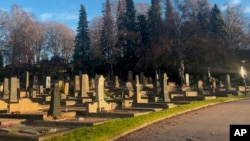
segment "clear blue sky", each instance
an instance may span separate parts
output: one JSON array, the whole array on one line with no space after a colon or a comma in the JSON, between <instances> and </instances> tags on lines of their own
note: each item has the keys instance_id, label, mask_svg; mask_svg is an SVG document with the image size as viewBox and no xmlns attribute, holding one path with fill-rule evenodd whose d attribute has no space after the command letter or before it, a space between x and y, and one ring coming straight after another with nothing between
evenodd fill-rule
<instances>
[{"instance_id":1,"label":"clear blue sky","mask_svg":"<svg viewBox=\"0 0 250 141\"><path fill-rule=\"evenodd\" d=\"M64 24L73 29L76 29L78 21L79 11L80 7L80 3L84 5L86 9L88 20L90 20L95 17L97 16L101 16L102 14L102 5L104 4L105 0L0 0L0 9L7 11L9 11L11 6L11 5L16 4L20 6L25 10L34 14L37 20L40 21L44 22L51 21L56 21ZM217 3L223 10L223 5L228 2L233 3L231 4L241 5L244 9L245 7L245 11L250 13L250 0L210 0L208 1L212 4ZM135 3L140 2L145 2L149 3L152 1L150 0L134 0Z\"/></svg>"}]
</instances>

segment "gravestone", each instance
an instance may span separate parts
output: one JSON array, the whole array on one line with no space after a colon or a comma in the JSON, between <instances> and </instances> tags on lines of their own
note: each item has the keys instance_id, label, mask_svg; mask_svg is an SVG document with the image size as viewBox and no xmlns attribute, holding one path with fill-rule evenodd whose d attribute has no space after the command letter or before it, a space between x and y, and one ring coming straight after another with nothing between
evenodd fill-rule
<instances>
[{"instance_id":1,"label":"gravestone","mask_svg":"<svg viewBox=\"0 0 250 141\"><path fill-rule=\"evenodd\" d=\"M26 85L25 86L27 87L25 87L27 91L29 87L29 73L30 72L26 71Z\"/></svg>"},{"instance_id":2,"label":"gravestone","mask_svg":"<svg viewBox=\"0 0 250 141\"><path fill-rule=\"evenodd\" d=\"M226 90L229 91L231 90L231 84L230 75L228 73L226 76Z\"/></svg>"},{"instance_id":3,"label":"gravestone","mask_svg":"<svg viewBox=\"0 0 250 141\"><path fill-rule=\"evenodd\" d=\"M65 82L64 87L64 92L67 96L69 93L69 82Z\"/></svg>"},{"instance_id":4,"label":"gravestone","mask_svg":"<svg viewBox=\"0 0 250 141\"><path fill-rule=\"evenodd\" d=\"M89 78L87 74L83 74L82 77L81 83L82 81L81 86L81 97L90 97L86 94L89 92Z\"/></svg>"},{"instance_id":5,"label":"gravestone","mask_svg":"<svg viewBox=\"0 0 250 141\"><path fill-rule=\"evenodd\" d=\"M73 96L78 96L80 89L80 79L79 75L76 75L74 79L74 89L75 95Z\"/></svg>"},{"instance_id":6,"label":"gravestone","mask_svg":"<svg viewBox=\"0 0 250 141\"><path fill-rule=\"evenodd\" d=\"M58 82L58 86L59 88L63 88L64 84L63 86L64 81L60 80Z\"/></svg>"},{"instance_id":7,"label":"gravestone","mask_svg":"<svg viewBox=\"0 0 250 141\"><path fill-rule=\"evenodd\" d=\"M45 87L46 89L50 89L51 87L51 77L50 76L46 76L46 83Z\"/></svg>"},{"instance_id":8,"label":"gravestone","mask_svg":"<svg viewBox=\"0 0 250 141\"><path fill-rule=\"evenodd\" d=\"M161 92L161 86L159 80L159 76L157 72L156 73L156 82L155 83L156 95L159 95Z\"/></svg>"},{"instance_id":9,"label":"gravestone","mask_svg":"<svg viewBox=\"0 0 250 141\"><path fill-rule=\"evenodd\" d=\"M119 80L118 76L115 76L115 88L119 88L120 86Z\"/></svg>"},{"instance_id":10,"label":"gravestone","mask_svg":"<svg viewBox=\"0 0 250 141\"><path fill-rule=\"evenodd\" d=\"M110 103L107 103L104 98L105 93L104 92L104 82L105 80L103 76L101 74L100 76L96 76L96 80L95 78L96 83L96 87L95 89L96 93L96 97L95 102L91 103L88 103L87 108L87 112L90 113L98 113L113 110L116 106L115 102L114 104Z\"/></svg>"},{"instance_id":11,"label":"gravestone","mask_svg":"<svg viewBox=\"0 0 250 141\"><path fill-rule=\"evenodd\" d=\"M8 78L4 78L3 91L3 98L5 99L9 99L10 92L9 91L9 79Z\"/></svg>"},{"instance_id":12,"label":"gravestone","mask_svg":"<svg viewBox=\"0 0 250 141\"><path fill-rule=\"evenodd\" d=\"M18 102L17 87L17 77L11 77L11 78L10 82L11 80L10 85L10 97L9 101L12 102Z\"/></svg>"},{"instance_id":13,"label":"gravestone","mask_svg":"<svg viewBox=\"0 0 250 141\"><path fill-rule=\"evenodd\" d=\"M44 94L44 90L43 85L40 85L39 88L39 94L42 95Z\"/></svg>"},{"instance_id":14,"label":"gravestone","mask_svg":"<svg viewBox=\"0 0 250 141\"><path fill-rule=\"evenodd\" d=\"M169 93L167 88L168 82L168 77L166 73L164 73L163 76L163 85L162 83L163 87L162 90L163 88L163 94L164 100L163 98L164 102L169 102L170 100Z\"/></svg>"},{"instance_id":15,"label":"gravestone","mask_svg":"<svg viewBox=\"0 0 250 141\"><path fill-rule=\"evenodd\" d=\"M55 87L55 89L54 87L51 95L50 107L48 111L48 116L57 117L61 117L61 103L60 105L61 99L60 91L59 87Z\"/></svg>"},{"instance_id":16,"label":"gravestone","mask_svg":"<svg viewBox=\"0 0 250 141\"><path fill-rule=\"evenodd\" d=\"M91 78L90 83L90 89L95 89L95 79L93 78Z\"/></svg>"},{"instance_id":17,"label":"gravestone","mask_svg":"<svg viewBox=\"0 0 250 141\"><path fill-rule=\"evenodd\" d=\"M189 74L187 72L185 75L185 80L186 86L189 86L190 85Z\"/></svg>"},{"instance_id":18,"label":"gravestone","mask_svg":"<svg viewBox=\"0 0 250 141\"><path fill-rule=\"evenodd\" d=\"M129 93L128 96L128 97L132 97L134 94L134 90L133 86L131 82L127 82L126 85L127 88Z\"/></svg>"}]
</instances>

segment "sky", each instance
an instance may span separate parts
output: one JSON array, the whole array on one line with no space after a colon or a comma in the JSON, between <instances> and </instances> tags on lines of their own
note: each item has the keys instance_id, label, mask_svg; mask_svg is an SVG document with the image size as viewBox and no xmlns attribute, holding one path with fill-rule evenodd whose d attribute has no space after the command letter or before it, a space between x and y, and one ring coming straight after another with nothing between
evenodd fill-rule
<instances>
[{"instance_id":1,"label":"sky","mask_svg":"<svg viewBox=\"0 0 250 141\"><path fill-rule=\"evenodd\" d=\"M10 11L11 6L14 4L21 6L25 11L30 12L34 14L36 18L36 20L43 22L54 21L61 23L62 23L75 30L76 29L79 18L80 3L81 4L85 5L88 21L89 21L95 17L100 16L102 16L103 4L104 4L106 0L0 0L0 9L6 11ZM225 2L226 3L230 3L233 5L239 5L245 9L245 14L249 13L250 15L250 0L208 0L210 4L214 5L216 3L223 11L224 7ZM141 2L151 3L151 0L134 0L134 3Z\"/></svg>"}]
</instances>

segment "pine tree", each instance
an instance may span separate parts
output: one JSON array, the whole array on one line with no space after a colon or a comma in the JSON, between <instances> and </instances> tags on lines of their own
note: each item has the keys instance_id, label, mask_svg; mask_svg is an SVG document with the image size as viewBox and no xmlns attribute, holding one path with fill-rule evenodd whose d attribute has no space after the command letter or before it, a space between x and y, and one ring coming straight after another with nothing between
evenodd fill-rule
<instances>
[{"instance_id":1,"label":"pine tree","mask_svg":"<svg viewBox=\"0 0 250 141\"><path fill-rule=\"evenodd\" d=\"M110 3L109 0L106 0L106 4L105 9L103 15L103 27L102 29L100 41L102 53L104 60L104 62L108 64L108 71L112 79L113 77L113 66L115 58L114 57L115 53L114 46L114 28L113 21L111 13Z\"/></svg>"},{"instance_id":2,"label":"pine tree","mask_svg":"<svg viewBox=\"0 0 250 141\"><path fill-rule=\"evenodd\" d=\"M226 33L227 33L226 26L223 19L221 12L217 5L215 4L211 12L210 23L210 30L211 34L220 36L225 37Z\"/></svg>"},{"instance_id":3,"label":"pine tree","mask_svg":"<svg viewBox=\"0 0 250 141\"><path fill-rule=\"evenodd\" d=\"M160 2L159 0L151 0L151 6L148 13L148 18L150 30L149 33L150 31L150 36L151 40L157 39L159 35L159 31L160 29L159 27L162 21L161 15L161 11Z\"/></svg>"},{"instance_id":4,"label":"pine tree","mask_svg":"<svg viewBox=\"0 0 250 141\"><path fill-rule=\"evenodd\" d=\"M73 58L74 72L76 75L80 70L82 73L86 73L90 74L92 73L91 56L90 39L89 35L88 28L87 16L85 8L83 5L81 5L79 17L78 27L77 30L77 34L75 38L75 46Z\"/></svg>"}]
</instances>

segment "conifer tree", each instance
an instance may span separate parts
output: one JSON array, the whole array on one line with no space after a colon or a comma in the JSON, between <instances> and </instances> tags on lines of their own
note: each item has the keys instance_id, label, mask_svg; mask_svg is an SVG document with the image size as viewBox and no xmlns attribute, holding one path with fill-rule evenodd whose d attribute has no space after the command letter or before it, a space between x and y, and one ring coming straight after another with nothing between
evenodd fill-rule
<instances>
[{"instance_id":1,"label":"conifer tree","mask_svg":"<svg viewBox=\"0 0 250 141\"><path fill-rule=\"evenodd\" d=\"M76 74L80 72L80 71L83 73L88 73L88 74L92 73L91 56L90 38L89 36L88 27L87 16L86 11L84 5L81 4L81 6L79 14L79 20L77 30L77 34L75 38L75 47L73 57L74 73Z\"/></svg>"},{"instance_id":2,"label":"conifer tree","mask_svg":"<svg viewBox=\"0 0 250 141\"><path fill-rule=\"evenodd\" d=\"M108 68L108 72L110 75L112 79L113 77L113 66L115 59L115 54L116 52L114 48L114 28L113 21L111 13L111 9L109 0L106 0L106 4L105 9L103 13L103 24L100 41L102 54L104 59L105 64L107 63L109 67Z\"/></svg>"}]
</instances>

